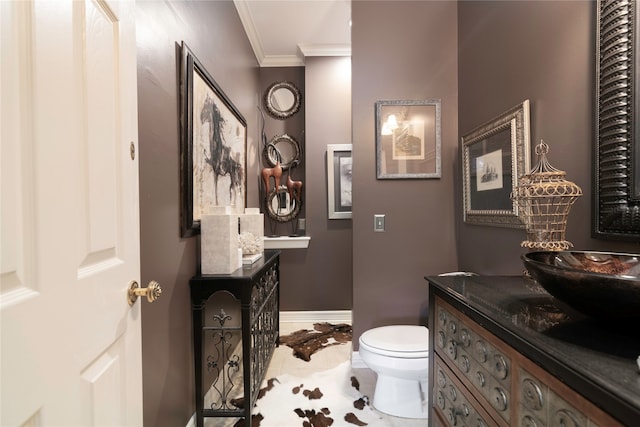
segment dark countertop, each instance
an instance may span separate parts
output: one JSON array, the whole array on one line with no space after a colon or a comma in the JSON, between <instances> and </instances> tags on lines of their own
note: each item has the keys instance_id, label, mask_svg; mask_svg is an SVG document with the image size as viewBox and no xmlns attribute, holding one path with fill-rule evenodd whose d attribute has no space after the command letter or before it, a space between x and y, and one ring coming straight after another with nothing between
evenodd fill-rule
<instances>
[{"instance_id":1,"label":"dark countertop","mask_svg":"<svg viewBox=\"0 0 640 427\"><path fill-rule=\"evenodd\" d=\"M640 324L624 324L619 321L605 322L595 320L579 314L550 295L535 282L516 276L428 276L430 300L436 294L521 353L542 367L625 424L636 426L640 419L640 374L636 361L640 353Z\"/></svg>"}]
</instances>

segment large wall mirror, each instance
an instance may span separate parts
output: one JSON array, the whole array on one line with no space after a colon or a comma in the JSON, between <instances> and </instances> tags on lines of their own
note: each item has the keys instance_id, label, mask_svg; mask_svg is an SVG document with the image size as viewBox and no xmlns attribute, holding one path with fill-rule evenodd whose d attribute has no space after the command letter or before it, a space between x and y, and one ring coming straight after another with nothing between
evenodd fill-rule
<instances>
[{"instance_id":1,"label":"large wall mirror","mask_svg":"<svg viewBox=\"0 0 640 427\"><path fill-rule=\"evenodd\" d=\"M640 94L639 59L637 53L640 49L638 29L640 22L636 1L631 0L597 0L596 72L597 76L596 135L594 170L594 196L593 237L608 240L640 240Z\"/></svg>"}]
</instances>

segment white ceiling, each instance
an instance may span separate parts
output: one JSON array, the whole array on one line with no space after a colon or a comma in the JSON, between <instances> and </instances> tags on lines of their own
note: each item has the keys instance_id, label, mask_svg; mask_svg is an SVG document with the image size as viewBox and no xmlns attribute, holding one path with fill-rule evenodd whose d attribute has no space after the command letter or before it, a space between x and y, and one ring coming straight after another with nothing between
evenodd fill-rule
<instances>
[{"instance_id":1,"label":"white ceiling","mask_svg":"<svg viewBox=\"0 0 640 427\"><path fill-rule=\"evenodd\" d=\"M261 67L303 66L305 56L351 56L350 25L351 9L350 0L233 0L257 59Z\"/></svg>"}]
</instances>

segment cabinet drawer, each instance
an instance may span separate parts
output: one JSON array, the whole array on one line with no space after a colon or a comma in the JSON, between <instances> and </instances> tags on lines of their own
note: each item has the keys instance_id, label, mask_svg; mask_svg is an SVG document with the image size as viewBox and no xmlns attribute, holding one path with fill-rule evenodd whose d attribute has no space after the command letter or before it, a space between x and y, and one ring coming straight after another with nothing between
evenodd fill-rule
<instances>
[{"instance_id":1,"label":"cabinet drawer","mask_svg":"<svg viewBox=\"0 0 640 427\"><path fill-rule=\"evenodd\" d=\"M432 404L436 412L444 421L445 425L453 426L487 427L495 425L491 419L465 387L437 356L434 361L435 371L434 388L433 395L435 400Z\"/></svg>"},{"instance_id":2,"label":"cabinet drawer","mask_svg":"<svg viewBox=\"0 0 640 427\"><path fill-rule=\"evenodd\" d=\"M512 363L510 357L503 351L493 344L494 341L476 331L469 319L464 318L453 310L437 302L436 307L436 317L435 336L436 344L435 351L452 364L452 367L476 395L482 396L486 402L494 409L497 415L510 425L511 418L511 399Z\"/></svg>"},{"instance_id":3,"label":"cabinet drawer","mask_svg":"<svg viewBox=\"0 0 640 427\"><path fill-rule=\"evenodd\" d=\"M556 426L577 427L612 427L621 425L594 405L531 362L523 358L521 365L525 366L518 369L518 385L519 392L517 397L518 417L518 427L552 427Z\"/></svg>"}]
</instances>

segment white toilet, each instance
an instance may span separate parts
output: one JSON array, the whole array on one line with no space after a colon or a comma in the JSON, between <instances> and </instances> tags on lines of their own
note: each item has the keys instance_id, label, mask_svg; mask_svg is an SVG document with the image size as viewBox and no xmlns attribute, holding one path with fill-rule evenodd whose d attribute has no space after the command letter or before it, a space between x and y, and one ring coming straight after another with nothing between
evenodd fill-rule
<instances>
[{"instance_id":1,"label":"white toilet","mask_svg":"<svg viewBox=\"0 0 640 427\"><path fill-rule=\"evenodd\" d=\"M393 325L374 328L366 331L359 337L359 354L363 362L372 370L377 373L377 380L373 398L373 407L379 411L396 417L428 419L427 389L428 371L428 330L425 326L403 325Z\"/></svg>"}]
</instances>

